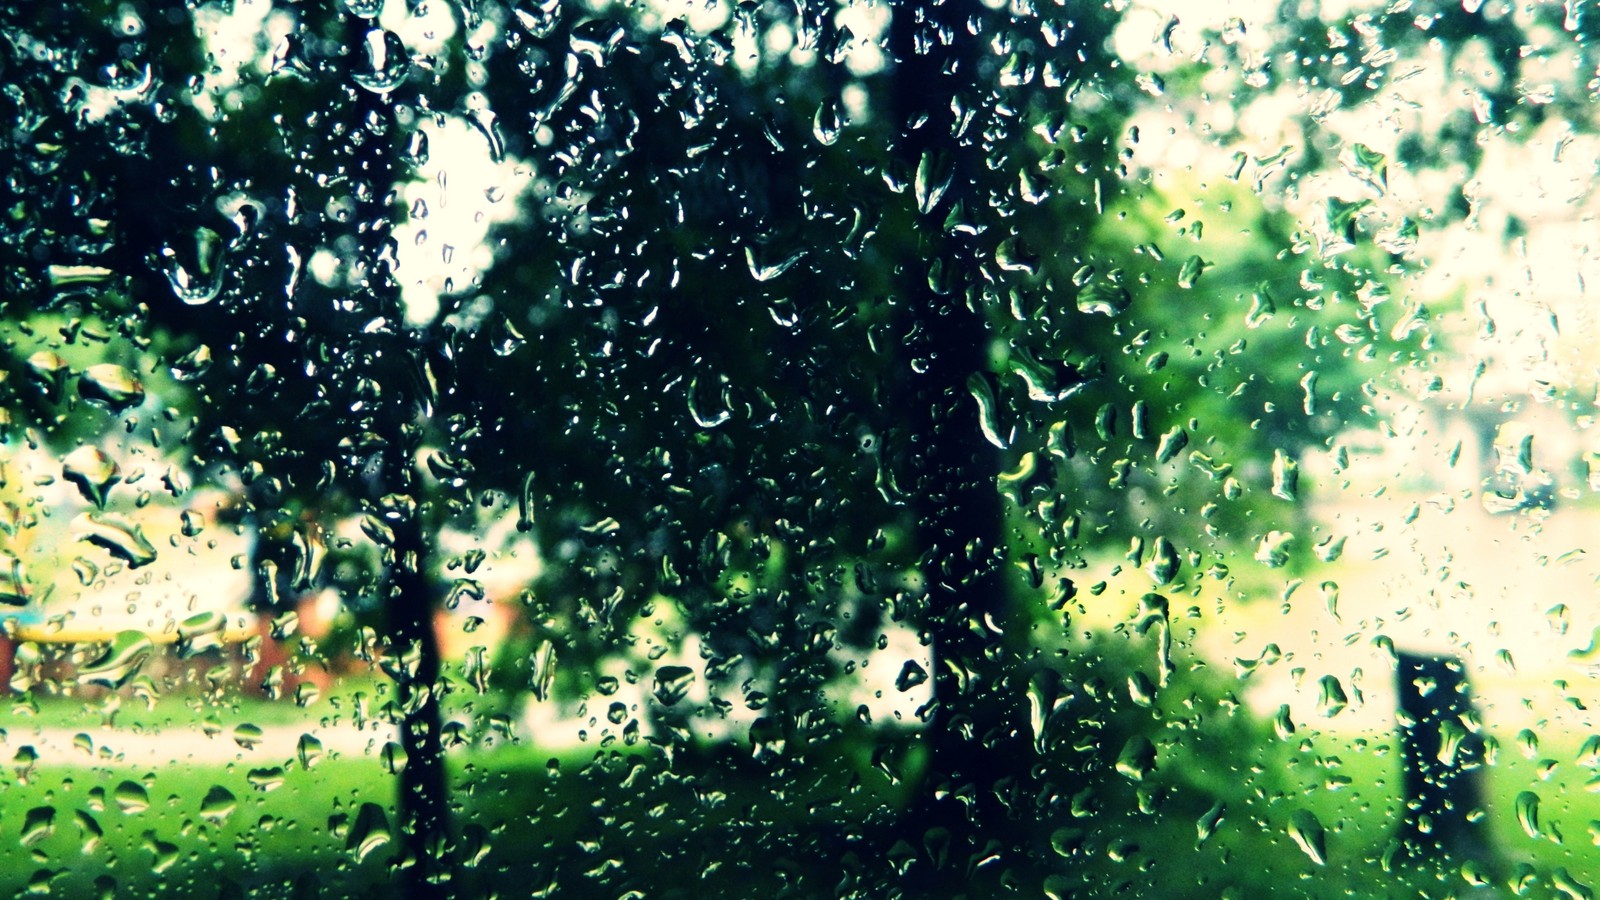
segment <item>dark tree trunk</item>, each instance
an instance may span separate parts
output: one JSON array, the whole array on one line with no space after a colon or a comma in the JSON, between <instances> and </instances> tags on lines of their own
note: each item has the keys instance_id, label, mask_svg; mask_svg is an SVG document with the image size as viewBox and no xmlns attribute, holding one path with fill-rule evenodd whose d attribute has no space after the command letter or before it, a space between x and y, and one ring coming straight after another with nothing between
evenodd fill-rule
<instances>
[{"instance_id":1,"label":"dark tree trunk","mask_svg":"<svg viewBox=\"0 0 1600 900\"><path fill-rule=\"evenodd\" d=\"M1396 836L1400 848L1411 859L1448 856L1458 859L1482 859L1489 846L1485 827L1470 814L1483 808L1482 772L1484 745L1482 738L1467 727L1474 712L1470 686L1460 661L1449 657L1400 654L1397 675L1404 788L1402 818Z\"/></svg>"},{"instance_id":2,"label":"dark tree trunk","mask_svg":"<svg viewBox=\"0 0 1600 900\"><path fill-rule=\"evenodd\" d=\"M915 516L928 602L921 624L933 650L933 702L924 715L928 767L900 834L920 852L902 884L909 896L988 895L1001 885L1032 882L1038 815L1029 722L1018 641L1025 643L1026 628L1012 628L1019 613L1002 577L1003 511L995 481L1002 462L999 449L987 440L969 381L988 377L990 332L979 294L983 280L976 273L983 250L978 237L950 231L945 224L953 207L987 202L977 184L985 172L980 123L959 125L951 103L959 94L964 108L984 103L977 71L980 40L969 31L969 23L984 12L979 3L956 1L896 5L890 32L896 120L901 130L895 156L908 174L925 162L935 182L952 173L943 199L918 215L919 261L905 268L899 298L909 309L908 348L914 359L905 409L914 425Z\"/></svg>"},{"instance_id":3,"label":"dark tree trunk","mask_svg":"<svg viewBox=\"0 0 1600 900\"><path fill-rule=\"evenodd\" d=\"M389 324L358 344L363 372L382 387L372 426L383 442L376 471L359 486L392 535L385 557L382 592L390 658L386 668L396 684L400 743L406 758L398 773L402 888L409 899L448 896L450 824L447 776L441 741L440 653L433 627L434 598L428 575L431 544L424 520L415 461L420 442L418 419L428 403L409 368L428 335L406 328L404 307L387 252L391 240L395 190L402 176L392 95L356 89L351 128L362 136L349 156L362 264L365 270L365 299ZM371 23L348 15L345 46L352 66L358 66Z\"/></svg>"}]
</instances>

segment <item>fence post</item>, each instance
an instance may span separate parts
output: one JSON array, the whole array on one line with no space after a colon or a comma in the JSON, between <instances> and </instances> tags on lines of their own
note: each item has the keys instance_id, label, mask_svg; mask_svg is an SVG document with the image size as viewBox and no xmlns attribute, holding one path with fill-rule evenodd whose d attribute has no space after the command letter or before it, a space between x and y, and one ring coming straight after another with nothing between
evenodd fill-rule
<instances>
[{"instance_id":1,"label":"fence post","mask_svg":"<svg viewBox=\"0 0 1600 900\"><path fill-rule=\"evenodd\" d=\"M1490 846L1484 823L1482 773L1485 743L1477 730L1470 685L1463 664L1455 657L1400 653L1397 672L1399 700L1398 727L1403 769L1403 792L1401 816L1396 835L1398 848L1411 858L1450 856L1459 859L1483 859Z\"/></svg>"}]
</instances>

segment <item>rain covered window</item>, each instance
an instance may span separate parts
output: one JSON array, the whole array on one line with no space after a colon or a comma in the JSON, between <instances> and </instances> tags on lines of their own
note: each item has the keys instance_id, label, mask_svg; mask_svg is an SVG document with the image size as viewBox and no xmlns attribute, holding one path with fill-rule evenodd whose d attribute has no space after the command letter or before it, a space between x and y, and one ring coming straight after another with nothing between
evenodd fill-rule
<instances>
[{"instance_id":1,"label":"rain covered window","mask_svg":"<svg viewBox=\"0 0 1600 900\"><path fill-rule=\"evenodd\" d=\"M331 0L36 2L0 8L0 759L0 893L87 896L991 897L1592 896L1600 886L1600 444L1595 285L1600 284L1600 9L1589 3L1466 0L1180 3L1170 0Z\"/></svg>"}]
</instances>

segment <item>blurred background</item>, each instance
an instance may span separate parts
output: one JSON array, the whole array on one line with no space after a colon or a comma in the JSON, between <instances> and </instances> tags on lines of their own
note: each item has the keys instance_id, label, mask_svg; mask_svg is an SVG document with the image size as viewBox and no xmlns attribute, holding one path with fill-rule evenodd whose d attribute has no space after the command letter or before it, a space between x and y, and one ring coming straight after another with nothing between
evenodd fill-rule
<instances>
[{"instance_id":1,"label":"blurred background","mask_svg":"<svg viewBox=\"0 0 1600 900\"><path fill-rule=\"evenodd\" d=\"M30 3L0 13L0 755L0 890L72 896L1077 897L1592 896L1600 877L1600 688L1600 448L1594 241L1600 15L1585 2L1256 2L343 0L127 3Z\"/></svg>"}]
</instances>

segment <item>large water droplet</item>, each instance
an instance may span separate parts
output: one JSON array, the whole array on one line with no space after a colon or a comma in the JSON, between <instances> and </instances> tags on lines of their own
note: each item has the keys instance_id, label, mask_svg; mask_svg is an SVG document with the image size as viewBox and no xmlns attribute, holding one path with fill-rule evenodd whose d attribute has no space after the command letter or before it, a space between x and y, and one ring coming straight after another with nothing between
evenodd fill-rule
<instances>
[{"instance_id":1,"label":"large water droplet","mask_svg":"<svg viewBox=\"0 0 1600 900\"><path fill-rule=\"evenodd\" d=\"M1103 282L1094 282L1080 289L1077 296L1076 305L1080 312L1110 316L1115 316L1125 311L1131 304L1131 298L1127 290L1120 285Z\"/></svg>"},{"instance_id":2,"label":"large water droplet","mask_svg":"<svg viewBox=\"0 0 1600 900\"><path fill-rule=\"evenodd\" d=\"M78 540L85 541L108 550L112 555L126 563L132 568L139 568L153 562L157 556L156 550L144 534L141 527L111 515L82 514L74 520L74 529Z\"/></svg>"},{"instance_id":3,"label":"large water droplet","mask_svg":"<svg viewBox=\"0 0 1600 900\"><path fill-rule=\"evenodd\" d=\"M123 813L132 814L142 812L148 808L149 804L148 792L142 784L129 780L124 780L116 786L113 792L113 799L117 806Z\"/></svg>"},{"instance_id":4,"label":"large water droplet","mask_svg":"<svg viewBox=\"0 0 1600 900\"><path fill-rule=\"evenodd\" d=\"M954 173L953 165L947 156L929 151L922 156L917 167L913 184L914 192L919 211L927 215L934 210L951 185Z\"/></svg>"},{"instance_id":5,"label":"large water droplet","mask_svg":"<svg viewBox=\"0 0 1600 900\"><path fill-rule=\"evenodd\" d=\"M102 654L78 672L79 684L96 684L116 689L126 684L137 674L151 654L154 648L152 640L141 631L125 630L117 634Z\"/></svg>"},{"instance_id":6,"label":"large water droplet","mask_svg":"<svg viewBox=\"0 0 1600 900\"><path fill-rule=\"evenodd\" d=\"M120 469L116 462L97 448L86 446L73 451L63 459L63 476L77 487L81 494L99 509L105 508L110 490L121 478Z\"/></svg>"},{"instance_id":7,"label":"large water droplet","mask_svg":"<svg viewBox=\"0 0 1600 900\"><path fill-rule=\"evenodd\" d=\"M1224 804L1219 801L1208 811L1197 820L1197 838L1195 846L1197 850L1206 843L1215 832L1223 820L1226 808Z\"/></svg>"},{"instance_id":8,"label":"large water droplet","mask_svg":"<svg viewBox=\"0 0 1600 900\"><path fill-rule=\"evenodd\" d=\"M345 847L358 863L364 861L379 849L391 842L392 835L389 823L383 809L375 803L367 802L362 805L349 829Z\"/></svg>"},{"instance_id":9,"label":"large water droplet","mask_svg":"<svg viewBox=\"0 0 1600 900\"><path fill-rule=\"evenodd\" d=\"M1272 467L1272 494L1282 499L1293 501L1298 498L1299 474L1299 464L1281 449L1275 449Z\"/></svg>"},{"instance_id":10,"label":"large water droplet","mask_svg":"<svg viewBox=\"0 0 1600 900\"><path fill-rule=\"evenodd\" d=\"M161 253L163 270L177 298L188 305L201 305L209 303L217 297L223 286L225 245L218 233L202 226L195 231L189 240L165 247Z\"/></svg>"},{"instance_id":11,"label":"large water droplet","mask_svg":"<svg viewBox=\"0 0 1600 900\"><path fill-rule=\"evenodd\" d=\"M182 620L178 626L177 650L180 658L191 658L208 650L216 649L223 646L226 623L226 615L218 610L200 613Z\"/></svg>"},{"instance_id":12,"label":"large water droplet","mask_svg":"<svg viewBox=\"0 0 1600 900\"><path fill-rule=\"evenodd\" d=\"M1332 717L1343 711L1349 705L1349 700L1339 679L1332 675L1327 675L1320 678L1318 708L1320 713L1325 716Z\"/></svg>"},{"instance_id":13,"label":"large water droplet","mask_svg":"<svg viewBox=\"0 0 1600 900\"><path fill-rule=\"evenodd\" d=\"M219 785L213 785L202 800L200 808L200 817L215 824L221 824L236 810L238 803L236 796L225 788Z\"/></svg>"},{"instance_id":14,"label":"large water droplet","mask_svg":"<svg viewBox=\"0 0 1600 900\"><path fill-rule=\"evenodd\" d=\"M69 369L66 360L54 351L42 350L31 355L27 361L28 372L33 382L50 402L60 401Z\"/></svg>"},{"instance_id":15,"label":"large water droplet","mask_svg":"<svg viewBox=\"0 0 1600 900\"><path fill-rule=\"evenodd\" d=\"M392 31L374 28L368 31L364 39L365 49L364 68L353 73L352 78L364 89L381 94L391 92L400 85L411 71L412 64L402 40Z\"/></svg>"},{"instance_id":16,"label":"large water droplet","mask_svg":"<svg viewBox=\"0 0 1600 900\"><path fill-rule=\"evenodd\" d=\"M519 0L513 7L513 12L519 25L533 38L540 39L548 36L554 31L560 20L560 0Z\"/></svg>"},{"instance_id":17,"label":"large water droplet","mask_svg":"<svg viewBox=\"0 0 1600 900\"><path fill-rule=\"evenodd\" d=\"M21 560L8 554L0 553L0 603L15 606L24 606L29 602L30 592L28 583Z\"/></svg>"},{"instance_id":18,"label":"large water droplet","mask_svg":"<svg viewBox=\"0 0 1600 900\"><path fill-rule=\"evenodd\" d=\"M1515 797L1514 805L1516 817L1524 832L1531 838L1537 839L1542 836L1539 821L1539 797L1531 791L1523 791Z\"/></svg>"},{"instance_id":19,"label":"large water droplet","mask_svg":"<svg viewBox=\"0 0 1600 900\"><path fill-rule=\"evenodd\" d=\"M1324 827L1309 810L1296 810L1291 816L1289 826L1289 835L1311 861L1318 865L1327 865L1326 837Z\"/></svg>"},{"instance_id":20,"label":"large water droplet","mask_svg":"<svg viewBox=\"0 0 1600 900\"><path fill-rule=\"evenodd\" d=\"M682 701L687 694L695 678L694 672L687 667L675 665L667 665L658 668L655 675L654 694L657 700L664 705L670 706Z\"/></svg>"},{"instance_id":21,"label":"large water droplet","mask_svg":"<svg viewBox=\"0 0 1600 900\"><path fill-rule=\"evenodd\" d=\"M99 403L118 413L139 405L145 398L145 387L134 374L122 366L113 364L99 364L87 368L79 378L78 387L80 395L88 400Z\"/></svg>"},{"instance_id":22,"label":"large water droplet","mask_svg":"<svg viewBox=\"0 0 1600 900\"><path fill-rule=\"evenodd\" d=\"M1126 742L1115 763L1115 768L1118 773L1133 781L1142 781L1155 767L1156 749L1149 739L1141 735L1135 735Z\"/></svg>"},{"instance_id":23,"label":"large water droplet","mask_svg":"<svg viewBox=\"0 0 1600 900\"><path fill-rule=\"evenodd\" d=\"M53 833L54 829L55 811L53 807L44 806L30 809L26 812L20 835L20 843L25 846L30 846L42 841Z\"/></svg>"}]
</instances>

